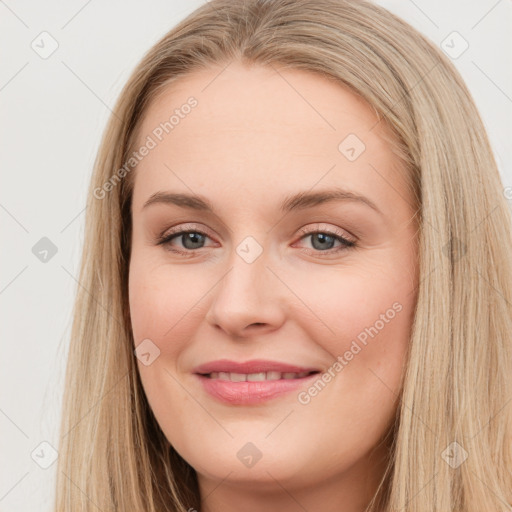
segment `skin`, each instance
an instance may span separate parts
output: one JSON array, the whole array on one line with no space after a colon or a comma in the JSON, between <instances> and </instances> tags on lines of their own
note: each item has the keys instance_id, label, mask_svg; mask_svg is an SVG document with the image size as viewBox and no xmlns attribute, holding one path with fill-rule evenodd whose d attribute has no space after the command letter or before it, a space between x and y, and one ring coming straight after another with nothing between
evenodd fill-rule
<instances>
[{"instance_id":1,"label":"skin","mask_svg":"<svg viewBox=\"0 0 512 512\"><path fill-rule=\"evenodd\" d=\"M234 61L224 71L219 67L193 72L167 87L146 111L137 137L140 143L192 95L199 104L137 165L132 206L133 233L129 278L130 310L135 346L149 338L161 352L148 367L137 360L142 383L150 405L166 438L197 472L204 511L296 511L311 510L363 512L376 489L386 461L386 447L380 442L394 420L415 305L418 274L415 214L396 155L382 138L385 128L365 102L341 85L309 72L242 65ZM374 324L396 302L402 309L362 349L307 405L299 403L296 391L259 405L236 406L218 402L204 391L191 371L196 365L223 358L235 360L267 359L326 369L348 350L361 331ZM381 213L358 201L329 202L283 215L278 206L286 197L300 191L315 191L343 187L374 201ZM144 203L157 191L192 193L206 197L214 206L215 214L157 202L143 209ZM180 235L165 246L157 244L157 237L176 227L205 231L209 235L189 245ZM350 132L357 135L367 147L354 162L349 161L337 147ZM235 249L248 236L252 236L264 250L254 262L248 264ZM303 227L312 232L340 232L358 245L344 248L339 241L324 242L299 231ZM236 454L250 441L263 455L253 467L243 465ZM189 257L172 252L170 248L189 252Z\"/></svg>"}]
</instances>

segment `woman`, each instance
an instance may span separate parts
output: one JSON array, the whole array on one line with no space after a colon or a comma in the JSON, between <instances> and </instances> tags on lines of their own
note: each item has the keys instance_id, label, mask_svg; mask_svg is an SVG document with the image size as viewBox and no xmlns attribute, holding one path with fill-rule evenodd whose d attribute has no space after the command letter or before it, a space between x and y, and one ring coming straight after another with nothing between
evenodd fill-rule
<instances>
[{"instance_id":1,"label":"woman","mask_svg":"<svg viewBox=\"0 0 512 512\"><path fill-rule=\"evenodd\" d=\"M289 0L237 2L214 0L192 13L149 51L124 88L104 136L92 178L83 258L68 365L57 486L56 510L228 511L232 510L457 511L509 510L512 503L511 401L512 228L500 178L479 114L461 77L443 54L411 27L379 6L356 0Z\"/></svg>"}]
</instances>

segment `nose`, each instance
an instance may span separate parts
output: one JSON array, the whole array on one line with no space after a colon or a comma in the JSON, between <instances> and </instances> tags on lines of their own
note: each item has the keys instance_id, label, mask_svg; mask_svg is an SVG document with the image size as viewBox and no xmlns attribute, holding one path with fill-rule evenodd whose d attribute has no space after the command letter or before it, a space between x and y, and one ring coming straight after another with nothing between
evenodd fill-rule
<instances>
[{"instance_id":1,"label":"nose","mask_svg":"<svg viewBox=\"0 0 512 512\"><path fill-rule=\"evenodd\" d=\"M260 335L278 329L285 319L286 288L276 276L276 270L267 268L268 261L263 254L250 264L236 254L230 261L231 265L220 281L212 290L213 298L209 309L206 315L206 320L217 329L221 329L229 336L235 338L246 338L255 334Z\"/></svg>"}]
</instances>

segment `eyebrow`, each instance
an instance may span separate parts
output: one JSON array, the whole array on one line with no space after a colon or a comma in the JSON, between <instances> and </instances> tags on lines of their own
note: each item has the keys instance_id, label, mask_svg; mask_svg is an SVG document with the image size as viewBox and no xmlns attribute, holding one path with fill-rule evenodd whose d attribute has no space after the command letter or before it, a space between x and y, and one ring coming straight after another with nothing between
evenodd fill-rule
<instances>
[{"instance_id":1,"label":"eyebrow","mask_svg":"<svg viewBox=\"0 0 512 512\"><path fill-rule=\"evenodd\" d=\"M280 207L281 213L286 213L297 210L304 210L322 204L335 201L345 201L356 202L366 205L382 215L382 211L368 197L337 187L315 192L306 191L299 192L285 198ZM173 193L160 191L151 195L149 199L144 203L143 208L144 209L153 204L170 204L189 209L209 212L214 213L215 210L212 204L203 196L180 193Z\"/></svg>"}]
</instances>

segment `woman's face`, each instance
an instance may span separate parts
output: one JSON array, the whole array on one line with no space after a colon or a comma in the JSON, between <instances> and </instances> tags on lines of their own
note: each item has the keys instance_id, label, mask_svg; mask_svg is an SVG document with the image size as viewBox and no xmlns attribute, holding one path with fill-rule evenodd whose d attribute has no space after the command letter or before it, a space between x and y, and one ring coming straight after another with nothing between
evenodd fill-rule
<instances>
[{"instance_id":1,"label":"woman's face","mask_svg":"<svg viewBox=\"0 0 512 512\"><path fill-rule=\"evenodd\" d=\"M333 489L345 489L345 504L360 502L363 489L367 496L382 467L376 446L394 420L416 297L417 276L414 213L397 158L380 136L385 128L363 101L338 84L308 72L232 65L193 73L170 85L145 113L136 148L148 147L136 169L132 209L133 232L129 279L130 312L141 380L149 403L164 434L182 457L195 469L204 492L219 485L230 492L267 489L299 495L307 489L333 484Z\"/></svg>"}]
</instances>

